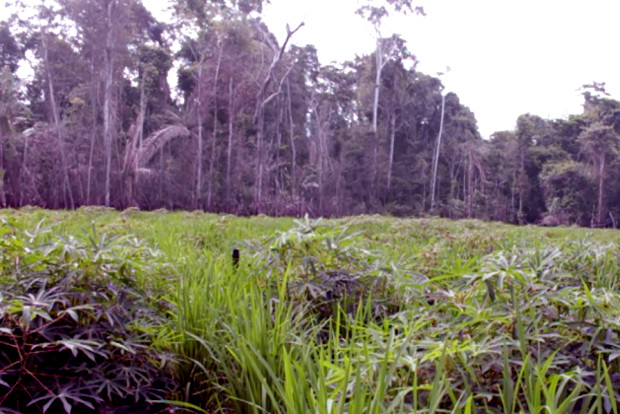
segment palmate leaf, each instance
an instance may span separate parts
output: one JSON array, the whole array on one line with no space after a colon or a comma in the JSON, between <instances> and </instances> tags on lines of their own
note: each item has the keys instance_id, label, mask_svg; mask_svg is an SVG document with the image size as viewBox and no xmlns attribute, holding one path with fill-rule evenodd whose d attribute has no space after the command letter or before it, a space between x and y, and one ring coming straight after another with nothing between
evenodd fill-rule
<instances>
[{"instance_id":1,"label":"palmate leaf","mask_svg":"<svg viewBox=\"0 0 620 414\"><path fill-rule=\"evenodd\" d=\"M0 407L0 414L23 414L19 411L10 409L11 408L4 407Z\"/></svg>"},{"instance_id":2,"label":"palmate leaf","mask_svg":"<svg viewBox=\"0 0 620 414\"><path fill-rule=\"evenodd\" d=\"M38 236L42 234L49 233L51 229L47 228L42 228L42 225L45 220L46 219L41 219L32 231L24 230L24 232L29 238L29 242L32 243Z\"/></svg>"},{"instance_id":3,"label":"palmate leaf","mask_svg":"<svg viewBox=\"0 0 620 414\"><path fill-rule=\"evenodd\" d=\"M134 392L126 386L123 381L116 378L105 378L103 376L92 381L92 385L97 387L96 392L97 395L105 395L110 402L115 395L123 399Z\"/></svg>"},{"instance_id":4,"label":"palmate leaf","mask_svg":"<svg viewBox=\"0 0 620 414\"><path fill-rule=\"evenodd\" d=\"M106 353L100 350L101 344L98 342L89 340L74 339L67 339L44 343L35 344L32 349L54 347L58 346L62 350L70 350L74 357L77 357L80 352L87 356L90 360L95 361L96 355L107 357Z\"/></svg>"},{"instance_id":5,"label":"palmate leaf","mask_svg":"<svg viewBox=\"0 0 620 414\"><path fill-rule=\"evenodd\" d=\"M93 391L89 389L81 389L77 388L72 385L67 385L60 388L57 394L48 393L45 395L34 399L26 406L30 406L41 401L47 401L42 408L44 413L48 410L53 403L57 400L61 402L66 413L70 414L74 405L82 404L94 411L93 402L101 402L104 400L91 392Z\"/></svg>"},{"instance_id":6,"label":"palmate leaf","mask_svg":"<svg viewBox=\"0 0 620 414\"><path fill-rule=\"evenodd\" d=\"M6 382L2 380L2 376L6 374L4 373L0 373L0 386L7 387L5 388L10 388L10 385Z\"/></svg>"}]
</instances>

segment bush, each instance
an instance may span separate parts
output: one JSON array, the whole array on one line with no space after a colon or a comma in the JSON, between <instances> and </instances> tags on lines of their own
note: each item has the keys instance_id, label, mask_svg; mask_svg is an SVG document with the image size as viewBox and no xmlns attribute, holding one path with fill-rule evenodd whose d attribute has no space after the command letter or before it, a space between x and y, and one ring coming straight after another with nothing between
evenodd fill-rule
<instances>
[{"instance_id":1,"label":"bush","mask_svg":"<svg viewBox=\"0 0 620 414\"><path fill-rule=\"evenodd\" d=\"M150 299L158 284L142 282L142 276L161 271L157 266L157 252L147 248L135 239L124 238L110 239L105 234L98 236L94 228L83 240L55 237L46 243L39 242L47 231L39 224L34 231L22 233L4 221L0 230L0 404L6 412L96 412L103 413L151 412L162 407L148 401L165 399L174 386L169 374L170 358L161 348L165 343L166 323L164 317L165 306Z\"/></svg>"}]
</instances>

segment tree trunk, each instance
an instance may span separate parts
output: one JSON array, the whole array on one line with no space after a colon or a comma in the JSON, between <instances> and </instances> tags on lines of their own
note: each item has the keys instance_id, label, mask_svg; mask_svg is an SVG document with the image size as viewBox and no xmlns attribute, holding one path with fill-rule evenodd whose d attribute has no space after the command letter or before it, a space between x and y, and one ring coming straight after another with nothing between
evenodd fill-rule
<instances>
[{"instance_id":1,"label":"tree trunk","mask_svg":"<svg viewBox=\"0 0 620 414\"><path fill-rule=\"evenodd\" d=\"M54 85L51 73L48 57L48 52L47 35L43 34L44 57L45 63L45 68L48 85L50 104L53 116L56 136L61 157L63 180L63 188L64 206L72 209L75 207L71 184L70 185L67 169L67 165L62 136L60 118L55 98ZM67 203L67 195L69 199L69 203Z\"/></svg>"},{"instance_id":2,"label":"tree trunk","mask_svg":"<svg viewBox=\"0 0 620 414\"><path fill-rule=\"evenodd\" d=\"M519 198L519 204L517 216L517 220L518 224L524 224L523 209L523 195L525 188L525 170L524 165L525 151L522 146L520 149L520 168L518 180Z\"/></svg>"},{"instance_id":3,"label":"tree trunk","mask_svg":"<svg viewBox=\"0 0 620 414\"><path fill-rule=\"evenodd\" d=\"M112 11L116 0L108 0L107 6L106 35L106 43L104 51L104 73L105 77L104 82L104 129L103 133L105 165L105 173L104 202L105 206L110 206L111 176L112 142L113 137L112 124L112 94L114 66L113 55L113 45L114 47Z\"/></svg>"},{"instance_id":4,"label":"tree trunk","mask_svg":"<svg viewBox=\"0 0 620 414\"><path fill-rule=\"evenodd\" d=\"M97 129L96 130L97 120L97 86L97 81L94 75L95 73L95 67L94 58L91 58L91 97L91 108L92 124L87 172L86 204L93 204L91 199L93 160Z\"/></svg>"},{"instance_id":5,"label":"tree trunk","mask_svg":"<svg viewBox=\"0 0 620 414\"><path fill-rule=\"evenodd\" d=\"M234 123L234 116L233 89L234 81L232 75L229 82L229 95L228 122L228 137L227 154L226 177L226 196L227 208L230 208L230 195L232 190L231 183L232 152L233 143Z\"/></svg>"},{"instance_id":6,"label":"tree trunk","mask_svg":"<svg viewBox=\"0 0 620 414\"><path fill-rule=\"evenodd\" d=\"M257 95L257 104L254 116L254 123L256 127L257 148L256 165L256 180L254 190L254 203L258 213L262 212L263 173L264 167L264 114L266 105L279 94L282 88L282 84L287 77L292 67L291 65L280 80L277 90L267 97L267 91L271 83L275 76L275 70L283 56L287 45L292 35L300 29L304 24L302 21L294 30L290 30L287 24L287 36L282 46L278 49L270 39L269 34L265 34L265 38L274 51L274 57Z\"/></svg>"},{"instance_id":7,"label":"tree trunk","mask_svg":"<svg viewBox=\"0 0 620 414\"><path fill-rule=\"evenodd\" d=\"M430 210L433 211L435 207L436 188L438 167L438 162L441 144L445 111L445 95L442 95L441 117L440 120L440 127L437 139L437 142L433 159L433 168L431 182L431 203Z\"/></svg>"},{"instance_id":8,"label":"tree trunk","mask_svg":"<svg viewBox=\"0 0 620 414\"><path fill-rule=\"evenodd\" d=\"M198 72L198 78L197 97L195 97L197 104L197 112L198 130L196 154L197 159L196 170L196 184L194 198L194 208L201 208L202 188L202 172L203 150L203 130L202 107L202 95L201 91L202 87L202 77L204 61L204 51L200 58Z\"/></svg>"},{"instance_id":9,"label":"tree trunk","mask_svg":"<svg viewBox=\"0 0 620 414\"><path fill-rule=\"evenodd\" d=\"M262 195L263 164L263 151L264 129L264 109L261 104L261 107L258 113L257 132L257 143L256 166L256 181L254 185L254 202L256 209L255 213L261 213Z\"/></svg>"},{"instance_id":10,"label":"tree trunk","mask_svg":"<svg viewBox=\"0 0 620 414\"><path fill-rule=\"evenodd\" d=\"M605 155L603 152L599 157L599 172L598 195L597 224L599 225L603 224L603 218L604 214L603 207L604 178L605 166Z\"/></svg>"},{"instance_id":11,"label":"tree trunk","mask_svg":"<svg viewBox=\"0 0 620 414\"><path fill-rule=\"evenodd\" d=\"M5 174L4 163L4 149L6 141L5 137L8 137L9 134L8 121L4 116L0 114L0 208L6 208L6 196L4 188L4 178Z\"/></svg>"},{"instance_id":12,"label":"tree trunk","mask_svg":"<svg viewBox=\"0 0 620 414\"><path fill-rule=\"evenodd\" d=\"M294 131L294 127L292 109L292 102L290 87L290 83L288 79L287 80L288 109L289 121L289 130L291 149L291 190L291 196L294 202L296 202L296 193L297 185L296 181L297 167L297 158L295 140Z\"/></svg>"},{"instance_id":13,"label":"tree trunk","mask_svg":"<svg viewBox=\"0 0 620 414\"><path fill-rule=\"evenodd\" d=\"M207 208L211 210L212 204L212 199L214 175L214 170L218 124L217 86L223 51L223 47L220 43L219 53L216 68L213 89L213 97L214 101L213 108L213 129L210 152L209 167L209 177L207 193Z\"/></svg>"},{"instance_id":14,"label":"tree trunk","mask_svg":"<svg viewBox=\"0 0 620 414\"><path fill-rule=\"evenodd\" d=\"M396 124L396 117L394 114L391 118L390 144L389 157L388 163L387 188L387 196L389 197L391 187L392 175L394 155L395 140Z\"/></svg>"},{"instance_id":15,"label":"tree trunk","mask_svg":"<svg viewBox=\"0 0 620 414\"><path fill-rule=\"evenodd\" d=\"M466 205L467 211L467 217L471 219L473 216L473 206L474 184L474 164L473 147L470 146L468 149L468 158L467 181L467 201Z\"/></svg>"},{"instance_id":16,"label":"tree trunk","mask_svg":"<svg viewBox=\"0 0 620 414\"><path fill-rule=\"evenodd\" d=\"M371 175L370 179L371 191L373 195L376 185L378 154L378 110L380 94L380 88L381 76L385 63L383 58L382 39L377 36L377 41L375 55L375 61L376 67L374 93L373 106L372 131L371 142Z\"/></svg>"},{"instance_id":17,"label":"tree trunk","mask_svg":"<svg viewBox=\"0 0 620 414\"><path fill-rule=\"evenodd\" d=\"M9 113L0 113L0 208L4 208L7 207L6 202L6 196L4 186L4 177L6 172L4 162L5 146L8 138L11 133L11 127L9 121Z\"/></svg>"}]
</instances>

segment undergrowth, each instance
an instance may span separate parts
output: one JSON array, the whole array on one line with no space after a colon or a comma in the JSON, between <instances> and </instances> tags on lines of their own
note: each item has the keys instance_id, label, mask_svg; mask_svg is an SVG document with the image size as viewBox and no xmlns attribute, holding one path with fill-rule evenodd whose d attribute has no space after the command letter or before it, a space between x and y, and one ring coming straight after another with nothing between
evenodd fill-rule
<instances>
[{"instance_id":1,"label":"undergrowth","mask_svg":"<svg viewBox=\"0 0 620 414\"><path fill-rule=\"evenodd\" d=\"M116 238L97 233L95 228L80 237L54 237L45 242L38 242L50 231L40 222L33 230L21 232L4 219L0 229L0 406L0 412L48 413L67 412L143 413L160 411L161 407L149 401L166 399L175 387L170 370L173 355L166 351L169 331L166 316L168 310L164 302L158 299L163 294L158 279L164 276L165 268L158 253L135 239L124 237Z\"/></svg>"},{"instance_id":2,"label":"undergrowth","mask_svg":"<svg viewBox=\"0 0 620 414\"><path fill-rule=\"evenodd\" d=\"M23 354L32 359L76 355L86 373L103 369L99 365L118 363L131 372L135 366L151 371L122 393L75 394L84 401L62 398L66 377L82 388L89 383L80 372L40 375L51 392L36 388L37 383L27 371L8 375L17 365L0 372L0 389L20 384L10 393L28 392L29 409L62 409L65 399L77 410L117 406L155 410L172 404L176 410L215 413L498 413L617 413L620 400L620 315L618 234L608 231L524 228L475 221L421 220L365 216L335 220L240 218L192 213L103 213L87 211L87 218L96 220L95 227L81 238L71 238L77 230L48 213L55 236L28 222L29 214L13 213L12 226L4 226L2 242L10 246L2 256L2 331L5 349L13 353L10 361L27 361L12 350L25 346ZM44 325L62 324L64 343L31 334ZM35 307L41 290L66 295L51 307ZM95 344L83 342L88 324L109 332ZM125 323L112 324L104 309L112 307ZM232 264L230 254L234 247L242 252L238 266ZM16 274L32 274L32 281L22 285ZM132 353L110 342L110 334L120 343ZM77 271L79 283L66 282ZM103 299L93 293L101 290L108 292ZM122 236L135 233L140 239Z\"/></svg>"}]
</instances>

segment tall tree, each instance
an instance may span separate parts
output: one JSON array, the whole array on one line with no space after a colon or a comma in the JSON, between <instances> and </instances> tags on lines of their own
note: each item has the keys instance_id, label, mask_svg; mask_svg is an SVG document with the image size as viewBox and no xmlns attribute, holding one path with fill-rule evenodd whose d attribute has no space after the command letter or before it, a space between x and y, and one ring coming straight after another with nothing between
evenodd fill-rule
<instances>
[{"instance_id":1,"label":"tall tree","mask_svg":"<svg viewBox=\"0 0 620 414\"><path fill-rule=\"evenodd\" d=\"M579 134L579 139L583 146L585 152L591 161L593 168L595 177L597 178L598 184L597 211L595 224L599 225L603 223L606 212L604 201L606 170L608 159L611 155L617 152L620 145L620 139L618 135L611 126L604 125L600 122L596 122Z\"/></svg>"},{"instance_id":2,"label":"tall tree","mask_svg":"<svg viewBox=\"0 0 620 414\"><path fill-rule=\"evenodd\" d=\"M365 18L372 24L375 31L376 39L376 46L374 54L374 70L375 74L374 78L374 93L372 111L372 130L370 148L371 153L370 170L370 182L375 184L377 175L378 138L378 121L379 105L381 86L381 76L386 64L391 60L403 57L411 57L404 45L404 40L395 34L389 37L385 37L382 33L382 23L385 18L389 17L391 11L399 12L406 14L410 12L414 12L418 14L424 14L423 8L418 6L414 8L412 0L387 0L387 3L378 3L375 1L369 0L357 10L357 14Z\"/></svg>"},{"instance_id":3,"label":"tall tree","mask_svg":"<svg viewBox=\"0 0 620 414\"><path fill-rule=\"evenodd\" d=\"M256 131L257 150L256 165L256 183L254 187L254 202L260 212L262 208L263 182L265 150L265 110L267 105L276 97L281 93L283 84L293 66L291 65L286 69L284 74L278 77L276 72L285 53L287 45L291 38L304 24L302 21L296 28L292 29L287 25L286 28L287 33L283 43L280 47L269 34L262 30L264 40L268 44L272 51L272 60L258 91L256 98L256 107L253 119ZM271 85L275 88L270 89Z\"/></svg>"}]
</instances>

